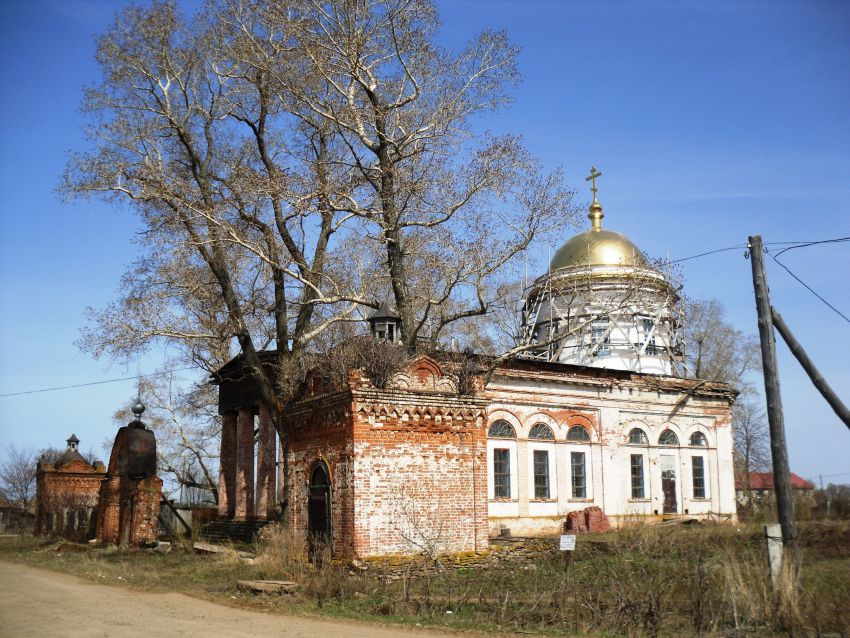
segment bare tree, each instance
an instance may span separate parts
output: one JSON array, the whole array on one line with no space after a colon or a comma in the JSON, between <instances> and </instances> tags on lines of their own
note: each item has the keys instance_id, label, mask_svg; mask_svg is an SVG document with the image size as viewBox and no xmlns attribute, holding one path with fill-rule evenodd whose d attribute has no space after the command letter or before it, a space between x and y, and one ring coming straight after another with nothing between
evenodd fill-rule
<instances>
[{"instance_id":1,"label":"bare tree","mask_svg":"<svg viewBox=\"0 0 850 638\"><path fill-rule=\"evenodd\" d=\"M37 456L39 463L45 463L50 464L57 468L66 463L69 458L69 449L62 450L52 447L41 449ZM89 448L87 451L77 450L77 452L87 464L94 466L100 458L93 448Z\"/></svg>"},{"instance_id":2,"label":"bare tree","mask_svg":"<svg viewBox=\"0 0 850 638\"><path fill-rule=\"evenodd\" d=\"M503 34L484 32L456 55L433 44L438 15L431 3L410 1L210 0L203 12L187 21L170 1L125 9L98 42L97 55L103 79L86 93L83 109L91 118L91 148L70 158L63 190L72 197L98 196L129 204L142 220L141 257L124 279L118 302L93 314L93 325L80 342L89 351L126 360L156 342L176 346L183 357L213 371L236 353L242 356L286 445L281 416L286 395L277 384L294 370L294 362L323 332L340 323L360 320L366 311L391 295L402 317L405 345L413 349L424 335L432 345L451 325L488 313L518 254L536 239L572 220L571 194L561 186L560 173L545 174L515 136L492 137L473 134L473 119L508 102L507 89L516 81L515 52ZM257 352L276 347L277 363L270 371Z\"/></svg>"},{"instance_id":3,"label":"bare tree","mask_svg":"<svg viewBox=\"0 0 850 638\"><path fill-rule=\"evenodd\" d=\"M725 382L748 394L755 390L748 375L760 368L759 344L756 336L746 334L726 322L724 306L717 300L708 300L689 300L685 302L686 363L690 377Z\"/></svg>"},{"instance_id":4,"label":"bare tree","mask_svg":"<svg viewBox=\"0 0 850 638\"><path fill-rule=\"evenodd\" d=\"M754 335L748 335L730 325L725 318L725 310L718 300L690 300L685 303L686 321L686 364L692 376L729 383L741 393L732 410L732 423L736 465L735 470L736 481L746 489L746 507L751 507L750 472L769 470L770 464L769 436L764 412L759 406L758 390L749 375L760 370L760 354L758 340Z\"/></svg>"},{"instance_id":5,"label":"bare tree","mask_svg":"<svg viewBox=\"0 0 850 638\"><path fill-rule=\"evenodd\" d=\"M186 390L177 380L173 374L162 374L141 378L137 394L145 406L144 422L155 433L157 442L158 472L168 483L188 489L192 492L198 490L209 493L214 500L218 500L218 463L221 428L216 409L215 388L205 383ZM133 418L129 407L115 412L114 419L118 425L124 425Z\"/></svg>"},{"instance_id":6,"label":"bare tree","mask_svg":"<svg viewBox=\"0 0 850 638\"><path fill-rule=\"evenodd\" d=\"M298 13L285 44L297 58L306 59L307 82L292 76L282 82L294 101L291 108L306 120L324 122L334 133L346 153L339 159L352 174L348 190L331 192L331 207L356 217L358 231L382 247L381 284L389 288L402 321L404 342L411 349L422 339L434 344L447 328L466 319L487 314L499 296L498 286L517 257L537 236L575 222L571 194L562 187L559 173L545 174L515 136L473 136L472 119L508 103L507 89L517 81L516 52L504 33L482 32L461 52L454 54L434 45L438 16L432 3L403 0L317 2L310 0L299 3L251 3L252 15L267 13L263 25L282 22L281 12ZM238 20L256 50L269 42L267 31L240 15Z\"/></svg>"},{"instance_id":7,"label":"bare tree","mask_svg":"<svg viewBox=\"0 0 850 638\"><path fill-rule=\"evenodd\" d=\"M24 512L29 512L35 497L36 487L36 454L33 448L19 448L13 445L5 445L4 450L4 458L0 466L0 495L13 506L17 507Z\"/></svg>"},{"instance_id":8,"label":"bare tree","mask_svg":"<svg viewBox=\"0 0 850 638\"><path fill-rule=\"evenodd\" d=\"M771 458L769 444L769 435L764 410L759 407L752 396L744 396L733 406L732 413L733 438L735 454L735 481L745 489L745 505L748 509L752 509L752 490L750 474L753 472L770 470Z\"/></svg>"}]
</instances>

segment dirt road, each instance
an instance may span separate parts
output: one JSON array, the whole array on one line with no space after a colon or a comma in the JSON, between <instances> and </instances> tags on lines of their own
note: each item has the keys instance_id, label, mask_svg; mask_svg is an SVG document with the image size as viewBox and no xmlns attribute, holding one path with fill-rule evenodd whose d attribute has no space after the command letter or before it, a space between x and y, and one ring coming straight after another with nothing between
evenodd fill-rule
<instances>
[{"instance_id":1,"label":"dirt road","mask_svg":"<svg viewBox=\"0 0 850 638\"><path fill-rule=\"evenodd\" d=\"M208 635L218 638L261 638L267 636L294 638L306 637L395 638L444 638L453 634L345 621L325 620L250 611L220 605L175 593L146 593L99 585L69 575L12 563L0 562L0 636L7 638L31 637L82 638L108 637L112 638L192 636Z\"/></svg>"}]
</instances>

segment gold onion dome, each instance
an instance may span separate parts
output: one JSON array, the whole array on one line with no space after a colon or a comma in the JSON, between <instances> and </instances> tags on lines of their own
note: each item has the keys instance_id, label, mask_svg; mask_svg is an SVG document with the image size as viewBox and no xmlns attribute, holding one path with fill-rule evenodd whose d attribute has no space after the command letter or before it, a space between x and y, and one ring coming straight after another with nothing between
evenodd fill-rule
<instances>
[{"instance_id":1,"label":"gold onion dome","mask_svg":"<svg viewBox=\"0 0 850 638\"><path fill-rule=\"evenodd\" d=\"M594 167L588 180L593 179L594 200L590 207L588 216L592 224L591 229L571 238L557 250L551 261L550 267L552 272L560 269L586 266L628 266L651 267L646 257L634 243L624 235L601 227L602 207L596 196L595 178L601 175Z\"/></svg>"}]
</instances>

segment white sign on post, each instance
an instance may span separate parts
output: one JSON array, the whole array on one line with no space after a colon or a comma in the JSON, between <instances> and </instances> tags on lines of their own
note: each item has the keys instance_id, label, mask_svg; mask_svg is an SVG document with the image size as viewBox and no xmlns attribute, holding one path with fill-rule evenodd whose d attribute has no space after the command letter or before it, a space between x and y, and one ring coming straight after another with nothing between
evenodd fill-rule
<instances>
[{"instance_id":1,"label":"white sign on post","mask_svg":"<svg viewBox=\"0 0 850 638\"><path fill-rule=\"evenodd\" d=\"M572 534L560 535L559 551L574 551L576 544L576 535Z\"/></svg>"}]
</instances>

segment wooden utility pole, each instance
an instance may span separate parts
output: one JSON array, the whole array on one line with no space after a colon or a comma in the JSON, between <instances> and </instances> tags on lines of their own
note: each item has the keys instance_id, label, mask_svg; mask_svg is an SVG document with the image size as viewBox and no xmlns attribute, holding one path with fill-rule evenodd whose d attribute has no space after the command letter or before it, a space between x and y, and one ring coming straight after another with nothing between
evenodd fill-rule
<instances>
[{"instance_id":1,"label":"wooden utility pole","mask_svg":"<svg viewBox=\"0 0 850 638\"><path fill-rule=\"evenodd\" d=\"M803 348L796 339L785 322L775 308L771 307L771 314L773 323L795 357L801 365L815 386L845 425L850 429L850 410L840 399L810 359Z\"/></svg>"},{"instance_id":2,"label":"wooden utility pole","mask_svg":"<svg viewBox=\"0 0 850 638\"><path fill-rule=\"evenodd\" d=\"M764 268L762 240L760 235L748 237L748 244L751 262L760 338L773 470L774 484L779 522L781 526L783 542L786 548L790 548L795 562L797 550L797 532L793 509L788 458L775 348L775 341L767 281Z\"/></svg>"}]
</instances>

